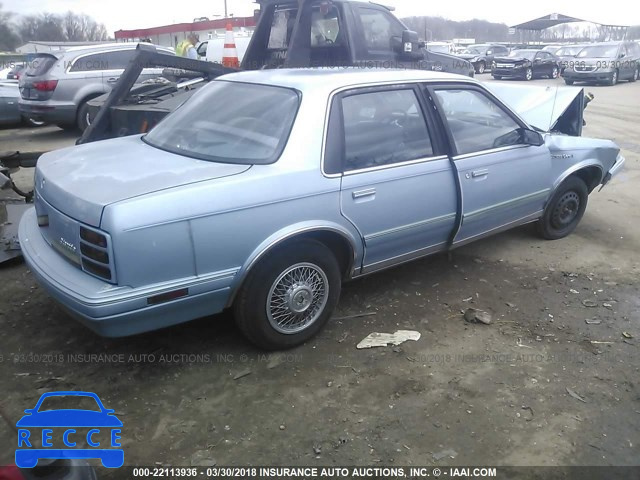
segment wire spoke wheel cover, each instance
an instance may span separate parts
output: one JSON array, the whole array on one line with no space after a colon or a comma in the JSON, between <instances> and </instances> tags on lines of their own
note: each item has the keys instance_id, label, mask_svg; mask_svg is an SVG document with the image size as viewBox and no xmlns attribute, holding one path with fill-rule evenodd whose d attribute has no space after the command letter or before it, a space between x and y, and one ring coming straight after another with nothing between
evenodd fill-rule
<instances>
[{"instance_id":1,"label":"wire spoke wheel cover","mask_svg":"<svg viewBox=\"0 0 640 480\"><path fill-rule=\"evenodd\" d=\"M270 289L266 303L266 313L271 326L278 332L284 334L295 334L304 330L314 323L321 315L327 303L329 295L329 282L325 273L320 267L311 263L299 263L290 267L277 277Z\"/></svg>"},{"instance_id":2,"label":"wire spoke wheel cover","mask_svg":"<svg viewBox=\"0 0 640 480\"><path fill-rule=\"evenodd\" d=\"M556 228L561 229L566 227L572 223L578 214L580 205L580 197L575 191L568 191L559 199L554 208L551 219L552 225Z\"/></svg>"}]
</instances>

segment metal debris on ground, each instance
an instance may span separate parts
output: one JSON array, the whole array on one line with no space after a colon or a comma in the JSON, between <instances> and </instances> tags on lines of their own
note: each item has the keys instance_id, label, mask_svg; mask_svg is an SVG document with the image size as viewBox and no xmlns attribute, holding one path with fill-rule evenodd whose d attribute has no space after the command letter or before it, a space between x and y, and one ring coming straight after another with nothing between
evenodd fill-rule
<instances>
[{"instance_id":1,"label":"metal debris on ground","mask_svg":"<svg viewBox=\"0 0 640 480\"><path fill-rule=\"evenodd\" d=\"M359 318L369 316L373 316L377 314L377 312L363 312L365 313L361 313L350 315L340 317L336 317L332 318L332 321L346 320L351 319Z\"/></svg>"},{"instance_id":2,"label":"metal debris on ground","mask_svg":"<svg viewBox=\"0 0 640 480\"><path fill-rule=\"evenodd\" d=\"M584 398L568 387L566 387L566 390L569 395L574 398L584 403L588 403L587 402Z\"/></svg>"},{"instance_id":3,"label":"metal debris on ground","mask_svg":"<svg viewBox=\"0 0 640 480\"><path fill-rule=\"evenodd\" d=\"M451 449L448 449L432 454L433 459L438 461L448 457L453 459L457 456L457 452L455 450Z\"/></svg>"},{"instance_id":4,"label":"metal debris on ground","mask_svg":"<svg viewBox=\"0 0 640 480\"><path fill-rule=\"evenodd\" d=\"M626 332L622 332L623 337L627 338L628 339L632 339L633 337L630 333Z\"/></svg>"},{"instance_id":5,"label":"metal debris on ground","mask_svg":"<svg viewBox=\"0 0 640 480\"><path fill-rule=\"evenodd\" d=\"M586 324L591 325L598 325L602 323L602 320L598 319L586 319L585 322Z\"/></svg>"},{"instance_id":6,"label":"metal debris on ground","mask_svg":"<svg viewBox=\"0 0 640 480\"><path fill-rule=\"evenodd\" d=\"M236 374L233 378L233 380L237 380L246 376L252 373L250 369L246 369Z\"/></svg>"},{"instance_id":7,"label":"metal debris on ground","mask_svg":"<svg viewBox=\"0 0 640 480\"><path fill-rule=\"evenodd\" d=\"M415 341L419 340L421 335L420 332L407 330L399 330L391 334L374 332L370 334L357 344L356 349L363 349L376 347L395 346L410 340Z\"/></svg>"},{"instance_id":8,"label":"metal debris on ground","mask_svg":"<svg viewBox=\"0 0 640 480\"><path fill-rule=\"evenodd\" d=\"M583 300L582 303L585 307L593 308L598 306L598 303L592 300L590 300L586 299L588 300Z\"/></svg>"},{"instance_id":9,"label":"metal debris on ground","mask_svg":"<svg viewBox=\"0 0 640 480\"><path fill-rule=\"evenodd\" d=\"M465 311L464 315L464 319L468 322L473 323L481 323L487 325L491 324L492 318L488 312L472 308L470 308Z\"/></svg>"}]
</instances>

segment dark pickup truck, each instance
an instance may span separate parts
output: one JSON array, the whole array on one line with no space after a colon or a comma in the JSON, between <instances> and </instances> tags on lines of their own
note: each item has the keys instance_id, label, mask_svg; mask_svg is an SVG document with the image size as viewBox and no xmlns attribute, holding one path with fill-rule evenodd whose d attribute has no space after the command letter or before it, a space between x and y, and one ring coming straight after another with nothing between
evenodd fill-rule
<instances>
[{"instance_id":1,"label":"dark pickup truck","mask_svg":"<svg viewBox=\"0 0 640 480\"><path fill-rule=\"evenodd\" d=\"M452 55L428 51L416 32L410 31L392 12L390 8L378 4L344 0L261 0L258 22L241 64L243 71L270 68L302 68L325 67L392 68L434 70L473 76L474 69L470 62ZM77 143L86 143L97 140L146 132L209 80L234 70L213 63L155 54L153 46L139 45L139 56L134 58L111 93L90 102L90 114L91 124ZM133 87L143 66L166 66L166 76L173 82ZM187 80L203 78L201 82Z\"/></svg>"}]
</instances>

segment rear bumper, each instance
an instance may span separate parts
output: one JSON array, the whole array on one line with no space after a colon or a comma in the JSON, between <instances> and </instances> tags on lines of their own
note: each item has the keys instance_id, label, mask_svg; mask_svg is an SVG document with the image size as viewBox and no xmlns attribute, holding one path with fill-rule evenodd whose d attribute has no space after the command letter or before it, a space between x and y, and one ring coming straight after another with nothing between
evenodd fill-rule
<instances>
[{"instance_id":1,"label":"rear bumper","mask_svg":"<svg viewBox=\"0 0 640 480\"><path fill-rule=\"evenodd\" d=\"M237 273L237 269L217 273L212 275L159 285L135 288L114 286L89 275L67 261L48 244L38 228L35 208L24 213L19 228L19 238L24 259L39 282L54 299L73 317L100 335L108 337L121 337L158 329L221 312L225 307L230 295L231 285ZM188 295L177 299L154 305L149 304L150 297L184 288L188 289Z\"/></svg>"},{"instance_id":2,"label":"rear bumper","mask_svg":"<svg viewBox=\"0 0 640 480\"><path fill-rule=\"evenodd\" d=\"M45 101L41 102L24 100L19 100L19 108L22 115L28 117L54 124L72 124L76 122L77 107L73 104Z\"/></svg>"}]
</instances>

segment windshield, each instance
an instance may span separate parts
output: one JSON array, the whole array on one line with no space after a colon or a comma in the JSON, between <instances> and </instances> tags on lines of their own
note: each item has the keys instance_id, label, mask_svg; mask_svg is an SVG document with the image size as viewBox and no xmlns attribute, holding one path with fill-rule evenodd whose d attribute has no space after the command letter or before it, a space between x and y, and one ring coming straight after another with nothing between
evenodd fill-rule
<instances>
[{"instance_id":1,"label":"windshield","mask_svg":"<svg viewBox=\"0 0 640 480\"><path fill-rule=\"evenodd\" d=\"M610 58L615 57L618 49L617 43L612 45L597 45L584 47L577 55L577 57L582 58L590 57L601 58Z\"/></svg>"},{"instance_id":2,"label":"windshield","mask_svg":"<svg viewBox=\"0 0 640 480\"><path fill-rule=\"evenodd\" d=\"M584 47L580 46L572 46L568 47L564 47L559 49L556 53L557 56L574 56L578 54L582 49Z\"/></svg>"},{"instance_id":3,"label":"windshield","mask_svg":"<svg viewBox=\"0 0 640 480\"><path fill-rule=\"evenodd\" d=\"M275 161L283 149L293 124L299 103L299 97L296 91L279 87L221 81L213 81L195 94L181 107L159 124L142 139L150 145L168 151L199 159L228 163L249 164L267 164Z\"/></svg>"},{"instance_id":4,"label":"windshield","mask_svg":"<svg viewBox=\"0 0 640 480\"><path fill-rule=\"evenodd\" d=\"M40 412L55 410L65 410L74 409L100 412L101 410L95 399L92 397L83 395L79 396L71 395L56 395L47 397L44 399L38 410Z\"/></svg>"},{"instance_id":5,"label":"windshield","mask_svg":"<svg viewBox=\"0 0 640 480\"><path fill-rule=\"evenodd\" d=\"M463 53L467 54L482 55L486 52L487 48L488 47L470 47L466 49Z\"/></svg>"},{"instance_id":6,"label":"windshield","mask_svg":"<svg viewBox=\"0 0 640 480\"><path fill-rule=\"evenodd\" d=\"M508 56L508 57L513 58L520 58L522 57L531 60L533 60L535 56L536 52L535 50L515 50L511 52L510 52Z\"/></svg>"}]
</instances>

